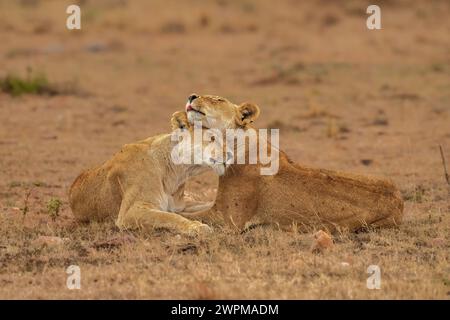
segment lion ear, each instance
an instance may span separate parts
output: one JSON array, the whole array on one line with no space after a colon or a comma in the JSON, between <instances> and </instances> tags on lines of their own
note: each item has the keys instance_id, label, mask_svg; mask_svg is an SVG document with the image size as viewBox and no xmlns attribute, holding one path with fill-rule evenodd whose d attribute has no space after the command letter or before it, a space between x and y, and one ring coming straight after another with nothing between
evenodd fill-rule
<instances>
[{"instance_id":1,"label":"lion ear","mask_svg":"<svg viewBox=\"0 0 450 320\"><path fill-rule=\"evenodd\" d=\"M257 119L260 113L260 109L259 108L256 104L245 102L247 103L242 103L238 108L238 112L236 118L236 123L240 126L245 126L253 122Z\"/></svg>"},{"instance_id":2,"label":"lion ear","mask_svg":"<svg viewBox=\"0 0 450 320\"><path fill-rule=\"evenodd\" d=\"M189 129L190 127L190 125L187 117L187 113L183 111L178 111L174 113L171 118L171 122L172 130L182 129Z\"/></svg>"}]
</instances>

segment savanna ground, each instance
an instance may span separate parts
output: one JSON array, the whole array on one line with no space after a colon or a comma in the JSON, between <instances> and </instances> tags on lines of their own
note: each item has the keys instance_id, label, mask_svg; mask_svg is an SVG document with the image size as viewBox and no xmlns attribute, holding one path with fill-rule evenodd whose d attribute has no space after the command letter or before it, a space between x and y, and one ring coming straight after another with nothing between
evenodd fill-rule
<instances>
[{"instance_id":1,"label":"savanna ground","mask_svg":"<svg viewBox=\"0 0 450 320\"><path fill-rule=\"evenodd\" d=\"M366 28L366 1L254 1L126 1L78 1L82 11L82 31L67 31L65 10L70 1L0 0L0 77L3 88L0 99L0 298L15 298L289 298L450 299L450 199L438 146L442 145L446 159L450 162L450 5L448 1L376 1L382 9L382 30L370 31ZM189 93L220 94L235 102L250 100L260 105L262 112L256 126L281 128L281 147L294 161L309 165L389 177L400 187L406 203L404 224L397 229L334 235L335 247L318 255L310 250L312 235L257 228L241 235L228 231L216 231L213 235L200 238L183 237L160 231L148 236L119 232L112 222L79 226L73 221L67 199L68 187L82 170L103 162L126 143L170 130L169 116L183 107ZM218 179L209 173L190 182L190 197L212 201ZM73 264L81 267L81 290L67 290L65 269ZM367 267L373 263L381 267L381 290L366 289ZM12 74L28 83L11 86ZM49 236L61 242L52 244ZM26 90L35 94L19 94Z\"/></svg>"}]
</instances>

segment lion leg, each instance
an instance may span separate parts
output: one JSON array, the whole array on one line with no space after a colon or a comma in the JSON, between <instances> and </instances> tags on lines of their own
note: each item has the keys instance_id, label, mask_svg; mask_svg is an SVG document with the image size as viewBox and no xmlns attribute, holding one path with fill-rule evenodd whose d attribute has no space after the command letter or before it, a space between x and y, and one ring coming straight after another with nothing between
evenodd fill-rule
<instances>
[{"instance_id":1,"label":"lion leg","mask_svg":"<svg viewBox=\"0 0 450 320\"><path fill-rule=\"evenodd\" d=\"M179 216L180 215L190 220L197 221L199 221L208 225L212 225L219 226L224 224L224 221L221 215L217 214L212 208L208 208L210 209L195 212L185 211L179 212ZM205 204L205 207L207 207L207 204Z\"/></svg>"},{"instance_id":2,"label":"lion leg","mask_svg":"<svg viewBox=\"0 0 450 320\"><path fill-rule=\"evenodd\" d=\"M173 199L175 208L174 212L179 212L183 211L186 212L190 212L205 211L210 209L214 205L214 201L208 202L192 200L186 200L184 193L185 188L185 184L182 184L178 189L173 195Z\"/></svg>"},{"instance_id":3,"label":"lion leg","mask_svg":"<svg viewBox=\"0 0 450 320\"><path fill-rule=\"evenodd\" d=\"M103 220L118 214L121 203L121 197L119 188L109 180L107 171L94 168L81 173L76 179L69 190L69 202L72 213L77 221L82 222L88 222L94 220Z\"/></svg>"},{"instance_id":4,"label":"lion leg","mask_svg":"<svg viewBox=\"0 0 450 320\"><path fill-rule=\"evenodd\" d=\"M212 208L214 204L214 202L213 201L209 202L191 201L186 201L186 205L183 211L184 212L195 212L206 211Z\"/></svg>"},{"instance_id":5,"label":"lion leg","mask_svg":"<svg viewBox=\"0 0 450 320\"><path fill-rule=\"evenodd\" d=\"M167 212L159 210L153 205L147 202L141 201L137 201L128 209L120 212L116 222L116 224L121 230L126 229L139 229L146 232L150 232L158 228L168 229L172 231L190 235L194 235L211 232L211 228L205 224L187 219L175 213Z\"/></svg>"}]
</instances>

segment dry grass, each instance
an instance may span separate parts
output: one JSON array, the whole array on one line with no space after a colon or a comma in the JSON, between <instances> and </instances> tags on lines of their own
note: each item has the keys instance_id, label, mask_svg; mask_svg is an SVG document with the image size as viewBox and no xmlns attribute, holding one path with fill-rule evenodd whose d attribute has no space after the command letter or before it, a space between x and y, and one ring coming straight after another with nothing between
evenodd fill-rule
<instances>
[{"instance_id":1,"label":"dry grass","mask_svg":"<svg viewBox=\"0 0 450 320\"><path fill-rule=\"evenodd\" d=\"M76 226L68 220L59 223L37 216L23 222L18 214L0 220L0 236L3 240L0 249L0 298L83 298L226 299L230 298L265 299L331 299L361 299L365 298L424 299L448 298L450 294L449 261L450 219L448 213L431 212L411 219L398 229L372 231L356 234L338 234L334 236L335 246L331 250L320 253L311 253L312 235L288 233L266 228L257 228L241 235L225 230L203 238L180 237L161 230L146 236L136 233L121 233L110 223ZM367 267L372 264L380 265L383 285L379 291L366 289ZM73 264L81 267L81 290L67 290L65 269ZM39 240L42 235L69 238L64 243L47 245Z\"/></svg>"}]
</instances>

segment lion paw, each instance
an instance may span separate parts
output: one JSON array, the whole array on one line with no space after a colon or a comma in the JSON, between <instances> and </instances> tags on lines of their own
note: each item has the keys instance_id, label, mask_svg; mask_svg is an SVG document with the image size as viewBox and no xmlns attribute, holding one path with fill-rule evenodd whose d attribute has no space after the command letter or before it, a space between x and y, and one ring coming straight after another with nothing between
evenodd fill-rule
<instances>
[{"instance_id":1,"label":"lion paw","mask_svg":"<svg viewBox=\"0 0 450 320\"><path fill-rule=\"evenodd\" d=\"M196 221L192 223L190 227L190 234L198 235L209 234L213 232L213 229L209 226L206 224L201 223L201 222Z\"/></svg>"}]
</instances>

